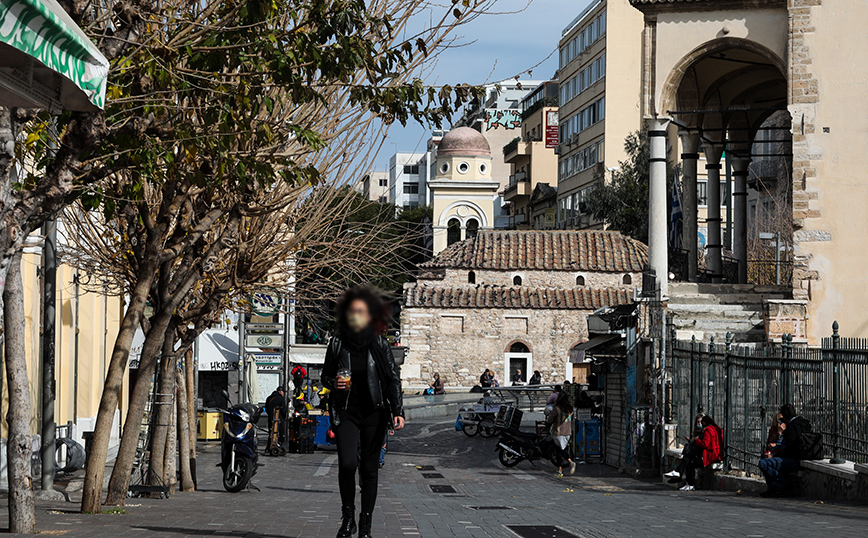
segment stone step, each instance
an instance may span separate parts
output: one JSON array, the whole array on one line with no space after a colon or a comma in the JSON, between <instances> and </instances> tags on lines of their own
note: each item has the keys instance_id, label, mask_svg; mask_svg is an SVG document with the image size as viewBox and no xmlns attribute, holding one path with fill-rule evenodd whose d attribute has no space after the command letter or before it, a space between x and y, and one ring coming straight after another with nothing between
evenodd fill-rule
<instances>
[{"instance_id":1,"label":"stone step","mask_svg":"<svg viewBox=\"0 0 868 538\"><path fill-rule=\"evenodd\" d=\"M722 284L674 282L669 284L669 292L670 296L682 294L713 294L717 295L726 294L746 294L757 295L778 294L788 296L792 293L790 288L786 286L743 284Z\"/></svg>"},{"instance_id":2,"label":"stone step","mask_svg":"<svg viewBox=\"0 0 868 538\"><path fill-rule=\"evenodd\" d=\"M723 304L715 303L711 304L697 303L674 303L670 302L668 305L668 311L680 315L706 314L713 315L727 315L733 313L743 313L747 314L759 312L762 313L762 306L757 304Z\"/></svg>"},{"instance_id":3,"label":"stone step","mask_svg":"<svg viewBox=\"0 0 868 538\"><path fill-rule=\"evenodd\" d=\"M674 294L670 292L670 303L683 304L716 304L739 305L761 305L764 299L785 299L785 294L764 294L760 295L751 293L737 294L732 293L715 295L716 294Z\"/></svg>"},{"instance_id":4,"label":"stone step","mask_svg":"<svg viewBox=\"0 0 868 538\"><path fill-rule=\"evenodd\" d=\"M734 332L751 330L755 328L762 328L763 324L762 320L749 320L733 319L729 320L709 319L690 320L682 319L676 319L672 321L676 328L693 328L701 330L714 331L718 331L724 334L727 332Z\"/></svg>"},{"instance_id":5,"label":"stone step","mask_svg":"<svg viewBox=\"0 0 868 538\"><path fill-rule=\"evenodd\" d=\"M676 330L676 338L681 341L689 341L695 335L697 342L709 343L713 335L716 344L721 344L725 342L726 334L713 331L708 331L687 328ZM753 330L736 332L732 333L732 343L743 344L760 343L765 342L766 336L764 329L751 329Z\"/></svg>"}]
</instances>

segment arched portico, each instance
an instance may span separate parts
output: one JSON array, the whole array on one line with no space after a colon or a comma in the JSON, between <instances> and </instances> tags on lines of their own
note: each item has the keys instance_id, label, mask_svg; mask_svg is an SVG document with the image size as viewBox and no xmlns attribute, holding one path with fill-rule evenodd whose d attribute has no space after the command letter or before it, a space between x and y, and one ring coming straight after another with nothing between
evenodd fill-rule
<instances>
[{"instance_id":1,"label":"arched portico","mask_svg":"<svg viewBox=\"0 0 868 538\"><path fill-rule=\"evenodd\" d=\"M753 161L774 158L791 159L791 146L782 150L778 144L773 154L756 149L758 140L768 140L768 133L774 131L773 141L789 141L789 123L769 122L769 117L787 115L788 87L785 61L767 46L742 37L719 37L700 44L676 62L661 88L657 105L658 114L648 126L651 146L651 182L649 239L652 265L665 292L667 277L673 269L675 278L681 280L743 283L748 281L748 197L761 195L757 180L759 175L752 166ZM682 162L682 180L683 234L680 248L674 248L669 233L665 162L674 156ZM705 221L707 242L704 257L698 246L700 202L697 198L698 178L702 173L699 164L704 160L707 197ZM667 152L666 140L673 125L677 127L681 153ZM749 193L748 185L754 186L756 192ZM789 183L789 177L776 178ZM785 192L783 202L790 200ZM726 220L721 209L726 209Z\"/></svg>"}]
</instances>

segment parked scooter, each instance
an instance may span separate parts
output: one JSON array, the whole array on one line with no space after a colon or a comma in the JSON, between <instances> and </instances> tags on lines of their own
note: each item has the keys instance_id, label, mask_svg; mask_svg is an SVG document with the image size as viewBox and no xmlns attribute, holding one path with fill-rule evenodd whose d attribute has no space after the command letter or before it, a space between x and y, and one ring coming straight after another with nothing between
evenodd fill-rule
<instances>
[{"instance_id":1,"label":"parked scooter","mask_svg":"<svg viewBox=\"0 0 868 538\"><path fill-rule=\"evenodd\" d=\"M242 403L232 406L229 393L223 390L223 395L231 407L227 409L222 409L224 425L221 438L221 466L223 473L223 486L229 492L238 492L248 487L259 466L255 423L259 420L263 409L251 403Z\"/></svg>"},{"instance_id":2,"label":"parked scooter","mask_svg":"<svg viewBox=\"0 0 868 538\"><path fill-rule=\"evenodd\" d=\"M547 434L539 435L514 429L506 429L502 431L500 439L495 449L499 451L498 455L500 463L506 467L513 467L525 459L535 465L534 461L541 459L547 459L557 467L562 467L568 464L568 461L559 450L551 436Z\"/></svg>"}]
</instances>

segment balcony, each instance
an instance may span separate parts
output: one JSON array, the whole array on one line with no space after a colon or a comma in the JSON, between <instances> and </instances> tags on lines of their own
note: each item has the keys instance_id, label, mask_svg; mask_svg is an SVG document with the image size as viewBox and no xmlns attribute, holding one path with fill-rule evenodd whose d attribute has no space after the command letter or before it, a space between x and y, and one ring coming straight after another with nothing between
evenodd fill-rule
<instances>
[{"instance_id":1,"label":"balcony","mask_svg":"<svg viewBox=\"0 0 868 538\"><path fill-rule=\"evenodd\" d=\"M542 137L539 135L529 135L524 137L517 137L508 143L503 148L504 160L507 164L513 162L520 157L531 155L533 143L542 141Z\"/></svg>"},{"instance_id":2,"label":"balcony","mask_svg":"<svg viewBox=\"0 0 868 538\"><path fill-rule=\"evenodd\" d=\"M526 172L519 172L510 176L509 184L507 186L504 190L504 200L509 201L522 196L530 196L532 193L532 188L530 178Z\"/></svg>"}]
</instances>

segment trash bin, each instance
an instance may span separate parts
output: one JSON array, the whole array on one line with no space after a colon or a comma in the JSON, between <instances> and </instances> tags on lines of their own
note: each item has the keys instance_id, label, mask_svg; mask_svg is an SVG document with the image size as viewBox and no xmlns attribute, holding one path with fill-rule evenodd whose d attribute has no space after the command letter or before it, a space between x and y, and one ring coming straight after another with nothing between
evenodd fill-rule
<instances>
[{"instance_id":1,"label":"trash bin","mask_svg":"<svg viewBox=\"0 0 868 538\"><path fill-rule=\"evenodd\" d=\"M221 436L221 432L223 425L222 413L218 411L203 410L197 413L197 439L201 441L215 440L219 440Z\"/></svg>"}]
</instances>

